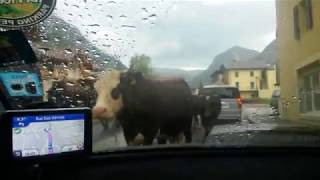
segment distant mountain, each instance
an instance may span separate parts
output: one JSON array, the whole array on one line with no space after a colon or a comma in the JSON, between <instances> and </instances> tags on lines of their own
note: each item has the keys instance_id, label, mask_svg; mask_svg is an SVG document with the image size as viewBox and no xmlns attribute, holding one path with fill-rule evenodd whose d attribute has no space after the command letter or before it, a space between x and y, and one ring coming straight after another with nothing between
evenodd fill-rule
<instances>
[{"instance_id":1,"label":"distant mountain","mask_svg":"<svg viewBox=\"0 0 320 180\"><path fill-rule=\"evenodd\" d=\"M200 82L204 84L205 85L210 83L211 79L211 74L220 68L221 65L224 65L226 67L230 66L233 62L242 61L247 61L258 55L260 53L257 51L248 49L237 46L235 46L231 48L220 54L216 56L211 64L208 68L208 69L198 75L191 80L189 85L194 88L199 86Z\"/></svg>"},{"instance_id":2,"label":"distant mountain","mask_svg":"<svg viewBox=\"0 0 320 180\"><path fill-rule=\"evenodd\" d=\"M188 82L192 82L190 81L196 76L203 72L203 70L192 70L188 71L180 69L164 68L153 68L153 75L157 77L170 78L182 78Z\"/></svg>"},{"instance_id":3,"label":"distant mountain","mask_svg":"<svg viewBox=\"0 0 320 180\"><path fill-rule=\"evenodd\" d=\"M45 35L48 42L44 41L36 42L35 41L37 48L44 48L48 49L48 53L55 57L61 57L65 52L69 52L76 53L78 49L92 59L91 63L96 67L96 70L104 70L109 67L119 69L123 69L127 68L115 57L107 53L98 48L81 34L78 28L68 23L59 17L55 16L52 16L43 23L42 28L44 28Z\"/></svg>"},{"instance_id":4,"label":"distant mountain","mask_svg":"<svg viewBox=\"0 0 320 180\"><path fill-rule=\"evenodd\" d=\"M277 41L275 40L271 42L260 54L256 56L249 60L252 61L257 61L262 62L266 64L276 64L278 62L277 57Z\"/></svg>"},{"instance_id":5,"label":"distant mountain","mask_svg":"<svg viewBox=\"0 0 320 180\"><path fill-rule=\"evenodd\" d=\"M213 61L211 65L209 66L208 71L213 72L219 69L221 65L228 66L232 64L233 62L242 61L246 61L250 59L251 59L259 54L259 52L254 50L249 49L240 47L241 46L235 46L216 56Z\"/></svg>"}]
</instances>

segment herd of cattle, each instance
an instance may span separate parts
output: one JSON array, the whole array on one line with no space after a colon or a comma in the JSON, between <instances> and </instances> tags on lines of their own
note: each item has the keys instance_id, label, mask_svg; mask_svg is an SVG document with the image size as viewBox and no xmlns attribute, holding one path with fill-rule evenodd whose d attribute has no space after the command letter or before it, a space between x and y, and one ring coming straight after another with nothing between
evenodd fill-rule
<instances>
[{"instance_id":1,"label":"herd of cattle","mask_svg":"<svg viewBox=\"0 0 320 180\"><path fill-rule=\"evenodd\" d=\"M93 119L99 121L103 124L107 124L118 121L122 127L124 136L127 144L132 145L142 144L149 145L153 143L154 139L157 139L158 144L172 143L191 142L192 138L192 125L196 122L201 123L205 130L206 135L209 133L213 125L221 110L220 98L214 95L207 96L193 95L187 83L182 79L153 79L144 77L141 73L132 71L122 72L112 70L99 79L95 82L86 82L85 86L75 85L80 87L71 87L70 91L66 91L67 86L66 83L59 84L53 87L49 92L49 100L61 107L67 107L76 102L82 102L82 106L88 106L92 107ZM138 135L143 135L143 140L137 140ZM65 89L62 91L57 91L57 89ZM64 101L58 100L64 97ZM84 87L89 85L89 89Z\"/></svg>"}]
</instances>

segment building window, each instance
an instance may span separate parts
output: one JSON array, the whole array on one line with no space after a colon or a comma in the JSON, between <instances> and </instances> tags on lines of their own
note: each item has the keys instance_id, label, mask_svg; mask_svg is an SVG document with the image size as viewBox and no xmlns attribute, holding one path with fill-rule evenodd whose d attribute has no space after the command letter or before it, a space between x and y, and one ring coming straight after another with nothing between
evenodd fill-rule
<instances>
[{"instance_id":1,"label":"building window","mask_svg":"<svg viewBox=\"0 0 320 180\"><path fill-rule=\"evenodd\" d=\"M235 77L239 77L239 72L237 70L235 73Z\"/></svg>"},{"instance_id":2,"label":"building window","mask_svg":"<svg viewBox=\"0 0 320 180\"><path fill-rule=\"evenodd\" d=\"M235 84L238 89L240 86L239 82L236 82Z\"/></svg>"},{"instance_id":3,"label":"building window","mask_svg":"<svg viewBox=\"0 0 320 180\"><path fill-rule=\"evenodd\" d=\"M293 12L294 30L294 38L297 40L299 40L301 35L301 32L304 32L312 29L313 27L313 15L312 0L302 0L298 5L294 7Z\"/></svg>"},{"instance_id":4,"label":"building window","mask_svg":"<svg viewBox=\"0 0 320 180\"><path fill-rule=\"evenodd\" d=\"M255 89L255 83L254 82L250 82L250 89Z\"/></svg>"},{"instance_id":5,"label":"building window","mask_svg":"<svg viewBox=\"0 0 320 180\"><path fill-rule=\"evenodd\" d=\"M268 85L268 81L267 70L262 70L261 73L260 85L260 89L268 89L269 88Z\"/></svg>"},{"instance_id":6,"label":"building window","mask_svg":"<svg viewBox=\"0 0 320 180\"><path fill-rule=\"evenodd\" d=\"M300 90L300 99L301 97L300 111L304 113L306 112L319 111L320 111L320 72L317 72L303 76L303 86Z\"/></svg>"},{"instance_id":7,"label":"building window","mask_svg":"<svg viewBox=\"0 0 320 180\"><path fill-rule=\"evenodd\" d=\"M250 77L253 77L254 76L254 72L252 71L250 71Z\"/></svg>"}]
</instances>

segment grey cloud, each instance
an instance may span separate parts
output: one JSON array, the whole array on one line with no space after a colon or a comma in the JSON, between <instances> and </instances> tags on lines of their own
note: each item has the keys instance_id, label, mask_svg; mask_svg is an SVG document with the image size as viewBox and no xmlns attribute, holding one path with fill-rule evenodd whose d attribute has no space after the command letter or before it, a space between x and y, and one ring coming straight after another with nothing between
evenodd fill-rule
<instances>
[{"instance_id":1,"label":"grey cloud","mask_svg":"<svg viewBox=\"0 0 320 180\"><path fill-rule=\"evenodd\" d=\"M155 66L168 67L183 67L187 66L202 67L207 67L211 62L215 55L235 45L239 45L257 50L261 50L266 46L268 42L259 42L266 36L275 31L275 11L274 2L263 2L249 2L229 3L219 6L206 6L198 2L183 2L177 3L176 10L169 10L167 15L165 15L159 19L156 26L153 31L145 32L142 37L151 36L153 40L152 43L158 43L174 41L181 47L177 50L166 49L162 50L159 49L162 53L151 54ZM138 49L142 52L155 52L158 50L152 50L153 46L150 44L149 46L145 45L143 49ZM160 48L155 45L154 47Z\"/></svg>"}]
</instances>

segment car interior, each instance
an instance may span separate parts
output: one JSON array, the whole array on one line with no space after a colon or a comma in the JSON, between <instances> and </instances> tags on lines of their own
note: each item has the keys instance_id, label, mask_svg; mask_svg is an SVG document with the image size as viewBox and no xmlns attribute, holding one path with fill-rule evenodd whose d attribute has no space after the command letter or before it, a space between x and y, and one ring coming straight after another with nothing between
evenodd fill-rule
<instances>
[{"instance_id":1,"label":"car interior","mask_svg":"<svg viewBox=\"0 0 320 180\"><path fill-rule=\"evenodd\" d=\"M128 146L107 146L102 150L95 150L95 131L94 127L97 122L93 117L94 109L91 101L96 99L97 91L92 98L90 93L97 87L93 85L86 89L79 85L83 99L78 98L71 103L70 97L58 98L61 89L69 87L77 90L76 83L67 82L65 87L57 84L54 90L45 90L47 85L41 81L43 77L57 74L64 77L64 72L55 71L47 74L43 69L56 68L65 68L66 63L63 58L70 59L71 50L63 49L65 54L61 56L56 54L56 59L63 62L59 64L50 63L49 59L44 58L47 54L40 56L34 49L46 51L45 47L31 47L29 37L32 30L24 30L21 25L23 17L10 19L3 22L6 18L5 14L11 11L8 1L0 1L0 26L4 28L0 32L0 160L1 164L0 179L17 180L33 179L38 180L92 180L131 179L161 180L168 179L199 180L228 179L319 179L318 164L320 160L320 152L319 139L301 135L301 139L310 144L301 146L297 145L285 146L278 145L280 140L276 138L271 140L275 142L272 146L262 145L256 146L243 140L243 135L226 133L229 139L245 145L227 145L219 141L215 143L194 142L182 144L169 144L169 137L164 146L155 138L152 146L145 146L141 144L131 144L127 141ZM238 86L239 81L236 86L208 86L199 92L204 98L198 102L210 102L212 92L216 92L224 102L219 100L219 105L225 105L224 113L228 116L231 110L235 111L234 118L237 122L234 126L238 131L242 118L243 98ZM142 81L142 75L135 79L124 79L130 82L128 86L117 85L112 88L108 100L113 102L120 98L120 90L128 90L136 85L147 84L149 89L156 92L150 81ZM32 12L30 16L38 15L31 8L46 8L42 3L56 4L56 1L33 1L40 4L15 6L27 11L12 11L14 13ZM191 122L201 119L206 107L204 104L196 114L192 114ZM141 102L171 102L165 95L158 99L148 99ZM167 87L172 92L184 86L170 86L174 81L166 81L170 83ZM78 70L85 75L89 70L82 67L91 65L81 62L79 66L84 69ZM161 106L142 108L134 106L136 110L151 111ZM166 124L156 130L156 137L160 136ZM104 108L97 109L104 115L111 109ZM43 68L38 59L45 59L47 67ZM109 141L119 141L116 136L104 138ZM132 100L140 95L147 95L145 90L133 96ZM59 43L58 35L54 34L52 42ZM128 110L126 117L132 117L137 114ZM108 129L109 124L100 123L101 129ZM131 25L122 24L121 28L134 29ZM96 5L96 11L103 12L102 5ZM129 75L134 68L133 64L129 69L124 68ZM250 120L245 124L248 129L253 128ZM70 1L63 1L66 7L71 8ZM169 43L167 49L180 48ZM157 80L157 87L161 87L163 80ZM251 141L255 141L251 134L245 133ZM111 21L114 17L110 15L103 16ZM48 31L55 29L48 27L39 27ZM121 84L124 78L123 74L118 76ZM114 1L108 1L108 6L118 3ZM293 137L287 137L287 141L296 141ZM139 8L145 13L151 11L144 8ZM42 37L41 42L52 41ZM150 126L150 130L158 121L152 122ZM175 117L179 113L167 112ZM295 129L289 129L288 133L295 133ZM254 83L250 89L244 93L253 91ZM190 99L198 95L190 93ZM82 106L70 106L73 102ZM138 87L131 92L140 92ZM119 14L120 18L125 19L125 15ZM91 24L90 27L97 27L100 25ZM39 16L48 11L40 11ZM191 11L188 17L195 16ZM133 140L137 141L140 132ZM218 1L214 1L216 6L220 5ZM235 54L231 59L236 62ZM116 63L111 67L121 66ZM137 116L138 121L144 116ZM85 0L77 3L88 3ZM152 14L148 18L156 18ZM137 126L144 124L139 121ZM78 8L75 3L72 8ZM179 97L185 94L177 93ZM124 99L123 103L131 100ZM70 92L74 95L79 92ZM70 12L68 16L74 17ZM179 12L179 7L174 9ZM277 98L274 103L279 103ZM89 83L91 75L87 79ZM209 142L208 137L204 141ZM62 32L67 33L68 29ZM42 100L47 97L47 101Z\"/></svg>"}]
</instances>

